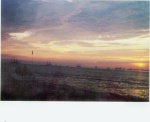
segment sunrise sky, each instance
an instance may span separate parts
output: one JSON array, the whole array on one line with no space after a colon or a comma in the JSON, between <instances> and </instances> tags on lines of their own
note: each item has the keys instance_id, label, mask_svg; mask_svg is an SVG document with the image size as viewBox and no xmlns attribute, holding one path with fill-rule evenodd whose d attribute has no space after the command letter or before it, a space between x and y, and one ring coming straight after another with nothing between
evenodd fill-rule
<instances>
[{"instance_id":1,"label":"sunrise sky","mask_svg":"<svg viewBox=\"0 0 150 122\"><path fill-rule=\"evenodd\" d=\"M81 64L82 66L93 67L95 66L100 67L108 67L112 68L116 67L129 68L148 69L149 53L149 2L127 2L111 1L106 2L85 0L79 1L81 0L2 0L2 42L2 56L1 54L2 59L10 59L11 57L15 57L20 60L32 60L32 49L34 54L33 55L34 61L44 62L49 61L56 64L76 66L76 64Z\"/></svg>"}]
</instances>

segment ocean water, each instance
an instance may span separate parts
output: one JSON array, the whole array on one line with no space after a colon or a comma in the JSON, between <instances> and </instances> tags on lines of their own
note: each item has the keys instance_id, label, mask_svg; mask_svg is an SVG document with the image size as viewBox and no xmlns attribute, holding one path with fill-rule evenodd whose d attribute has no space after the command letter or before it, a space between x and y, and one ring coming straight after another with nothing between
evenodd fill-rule
<instances>
[{"instance_id":1,"label":"ocean water","mask_svg":"<svg viewBox=\"0 0 150 122\"><path fill-rule=\"evenodd\" d=\"M117 71L113 70L115 71L101 71L101 74L99 74L99 77L101 77L101 80L98 84L97 82L97 86L99 90L100 91L105 92L103 91L108 92L115 93L121 95L128 95L137 97L147 99L149 96L149 72L137 71Z\"/></svg>"},{"instance_id":2,"label":"ocean water","mask_svg":"<svg viewBox=\"0 0 150 122\"><path fill-rule=\"evenodd\" d=\"M38 90L44 91L43 90L45 87L40 86L41 83L43 83L47 82L48 84L54 82L57 84L65 84L69 86L74 86L70 88L74 88L78 90L80 90L77 88L80 88L84 90L93 91L101 95L101 93L107 94L108 93L118 94L120 96L124 96L122 97L123 99L121 100L124 100L125 96L130 96L144 99L146 101L150 100L149 99L149 71L145 71L135 70L137 71L129 70L122 70L104 69L84 68L69 67L59 66L61 67L56 66L52 66L48 67L44 65L36 65L31 67L31 65L26 65L31 68L30 69L35 75L37 82L33 83L33 89L30 89L31 92L30 95L32 99L32 97L31 93L35 93L39 91ZM21 90L14 86L17 85L14 83L10 77L5 77L11 75L8 75L12 72L9 67L11 66L7 65L2 65L2 77L3 75L2 86L3 90L11 95L12 95L12 92ZM27 96L25 91L24 96ZM57 75L61 75L59 76L57 78ZM10 85L14 85L13 87ZM47 100L46 97L45 100Z\"/></svg>"},{"instance_id":3,"label":"ocean water","mask_svg":"<svg viewBox=\"0 0 150 122\"><path fill-rule=\"evenodd\" d=\"M130 96L147 99L149 98L149 71L143 71L119 70L93 69L78 69L70 71L69 70L68 76L70 76L66 78L65 81L68 84L82 88L91 90L92 91L101 92L118 94L122 96Z\"/></svg>"}]
</instances>

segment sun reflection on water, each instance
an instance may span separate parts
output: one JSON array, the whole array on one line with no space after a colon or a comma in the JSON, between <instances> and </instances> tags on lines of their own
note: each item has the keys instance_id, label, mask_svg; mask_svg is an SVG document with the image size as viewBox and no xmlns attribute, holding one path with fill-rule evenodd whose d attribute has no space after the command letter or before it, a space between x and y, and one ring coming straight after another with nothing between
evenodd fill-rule
<instances>
[{"instance_id":1,"label":"sun reflection on water","mask_svg":"<svg viewBox=\"0 0 150 122\"><path fill-rule=\"evenodd\" d=\"M149 89L136 89L134 90L130 90L129 93L130 95L142 98L145 98L147 94L148 90Z\"/></svg>"}]
</instances>

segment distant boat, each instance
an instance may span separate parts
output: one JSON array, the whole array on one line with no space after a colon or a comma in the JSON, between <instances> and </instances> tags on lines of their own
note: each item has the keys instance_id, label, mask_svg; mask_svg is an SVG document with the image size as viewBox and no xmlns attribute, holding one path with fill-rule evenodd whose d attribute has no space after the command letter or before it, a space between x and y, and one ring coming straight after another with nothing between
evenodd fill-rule
<instances>
[{"instance_id":1,"label":"distant boat","mask_svg":"<svg viewBox=\"0 0 150 122\"><path fill-rule=\"evenodd\" d=\"M131 67L130 69L126 69L129 70L133 70Z\"/></svg>"},{"instance_id":2,"label":"distant boat","mask_svg":"<svg viewBox=\"0 0 150 122\"><path fill-rule=\"evenodd\" d=\"M78 68L81 68L81 65L79 64L78 63L76 67Z\"/></svg>"},{"instance_id":3,"label":"distant boat","mask_svg":"<svg viewBox=\"0 0 150 122\"><path fill-rule=\"evenodd\" d=\"M15 59L11 59L9 63L15 66L20 64L22 63L18 60L14 58Z\"/></svg>"},{"instance_id":4,"label":"distant boat","mask_svg":"<svg viewBox=\"0 0 150 122\"><path fill-rule=\"evenodd\" d=\"M47 66L52 66L51 62L47 62L46 65Z\"/></svg>"}]
</instances>

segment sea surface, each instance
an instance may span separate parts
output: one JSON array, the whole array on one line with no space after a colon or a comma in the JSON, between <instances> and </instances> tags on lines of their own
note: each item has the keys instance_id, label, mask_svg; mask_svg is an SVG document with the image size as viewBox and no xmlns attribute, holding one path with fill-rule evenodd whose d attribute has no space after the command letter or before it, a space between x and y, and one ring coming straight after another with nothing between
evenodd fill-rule
<instances>
[{"instance_id":1,"label":"sea surface","mask_svg":"<svg viewBox=\"0 0 150 122\"><path fill-rule=\"evenodd\" d=\"M73 70L68 70L64 69L65 74L68 74L64 81L72 86L76 86L84 89L88 89L92 91L101 92L118 94L122 96L131 96L146 99L148 100L149 98L149 71L145 71L135 70L137 71L131 70L115 70L109 69L111 70L101 69L83 69L77 68Z\"/></svg>"},{"instance_id":2,"label":"sea surface","mask_svg":"<svg viewBox=\"0 0 150 122\"><path fill-rule=\"evenodd\" d=\"M55 66L37 65L27 65L28 68L34 73L36 78L36 82L32 84L33 89L30 89L31 93L37 92L36 89L42 90L43 92L45 87L40 86L41 82L42 83L52 84L52 82L55 82L55 84L64 84L70 86L71 86L71 88L87 90L88 91L92 91L101 95L101 93L108 94L113 93L111 94L116 94L124 98L129 96L144 99L144 101L149 101L149 71L133 70L125 70L123 69L119 70L111 69L87 68L83 68L59 66ZM11 79L10 75L12 71L9 65L3 64L2 71L3 71L2 76L3 76L2 83L3 87L2 87L5 91L11 95L13 91L21 90L14 87L16 85ZM49 91L50 89L48 88L48 84L47 87ZM26 91L24 94L26 95ZM102 99L97 99L100 100Z\"/></svg>"}]
</instances>

